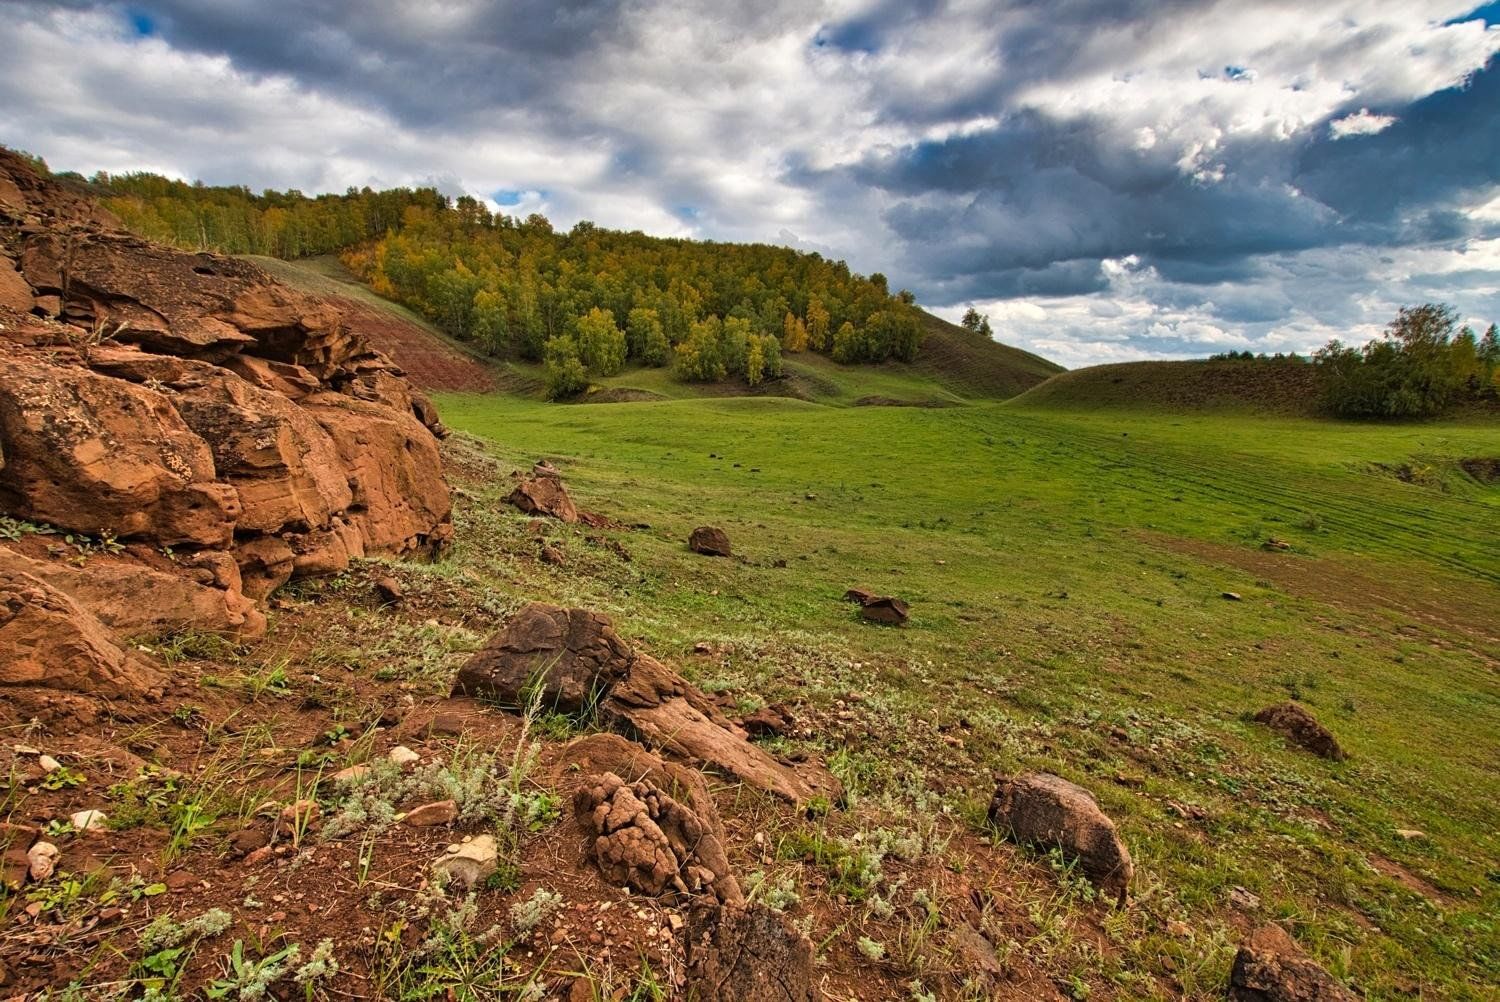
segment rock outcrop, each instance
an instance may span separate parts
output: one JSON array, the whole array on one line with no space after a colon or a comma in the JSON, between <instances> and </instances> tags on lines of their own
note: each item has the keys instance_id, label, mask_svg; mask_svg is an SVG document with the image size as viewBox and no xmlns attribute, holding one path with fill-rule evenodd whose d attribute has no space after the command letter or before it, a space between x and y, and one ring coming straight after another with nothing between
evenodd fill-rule
<instances>
[{"instance_id":1,"label":"rock outcrop","mask_svg":"<svg viewBox=\"0 0 1500 1002\"><path fill-rule=\"evenodd\" d=\"M1255 930L1239 948L1233 962L1228 998L1233 1002L1354 1002L1356 997L1306 954L1280 926L1269 924Z\"/></svg>"},{"instance_id":2,"label":"rock outcrop","mask_svg":"<svg viewBox=\"0 0 1500 1002\"><path fill-rule=\"evenodd\" d=\"M112 698L139 688L111 638L191 629L255 637L265 626L255 604L291 578L337 572L364 554L435 554L451 538L450 501L434 434L444 432L429 401L409 386L398 368L368 346L337 306L282 285L251 263L222 255L181 253L122 232L115 220L73 189L37 174L25 159L0 149L0 349L0 514L111 543L108 561L91 555L85 568L66 567L39 548L0 552L0 569L12 585L26 575L26 617L74 604L84 615L82 634L63 654L38 647L12 675L63 689L96 677L83 691Z\"/></svg>"},{"instance_id":3,"label":"rock outcrop","mask_svg":"<svg viewBox=\"0 0 1500 1002\"><path fill-rule=\"evenodd\" d=\"M1335 761L1341 761L1347 756L1336 739L1307 709L1293 701L1265 707L1255 715L1255 720L1280 733L1293 743L1318 756Z\"/></svg>"},{"instance_id":4,"label":"rock outcrop","mask_svg":"<svg viewBox=\"0 0 1500 1002\"><path fill-rule=\"evenodd\" d=\"M613 886L629 886L648 895L679 894L704 894L724 903L741 903L744 895L730 870L724 848L712 825L648 780L629 783L609 771L589 778L574 796L574 815L588 837L587 854Z\"/></svg>"},{"instance_id":5,"label":"rock outcrop","mask_svg":"<svg viewBox=\"0 0 1500 1002\"><path fill-rule=\"evenodd\" d=\"M616 632L606 615L534 602L516 613L457 674L453 693L486 698L509 708L523 708L536 698L542 706L565 713L588 713L617 730L669 754L704 764L797 804L822 796L832 802L842 798L840 783L822 767L806 763L795 769L772 758L765 750L747 740L745 732L728 720L708 696L656 659L631 647Z\"/></svg>"},{"instance_id":6,"label":"rock outcrop","mask_svg":"<svg viewBox=\"0 0 1500 1002\"><path fill-rule=\"evenodd\" d=\"M1105 893L1114 896L1123 904L1133 872L1133 860L1111 821L1100 809L1092 794L1081 787L1049 773L1026 773L1000 780L988 810L989 822L1014 840L1041 849L1059 848L1067 858L1077 860L1086 875Z\"/></svg>"}]
</instances>

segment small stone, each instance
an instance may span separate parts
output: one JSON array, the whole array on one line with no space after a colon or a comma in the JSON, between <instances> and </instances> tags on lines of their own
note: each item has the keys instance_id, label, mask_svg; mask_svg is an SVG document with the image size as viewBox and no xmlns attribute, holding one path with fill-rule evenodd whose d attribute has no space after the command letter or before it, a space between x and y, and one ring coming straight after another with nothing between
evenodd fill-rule
<instances>
[{"instance_id":1,"label":"small stone","mask_svg":"<svg viewBox=\"0 0 1500 1002\"><path fill-rule=\"evenodd\" d=\"M427 729L429 734L441 736L460 735L464 729L464 721L462 716L454 712L442 712L433 717Z\"/></svg>"},{"instance_id":2,"label":"small stone","mask_svg":"<svg viewBox=\"0 0 1500 1002\"><path fill-rule=\"evenodd\" d=\"M273 852L272 846L264 845L247 853L243 861L244 866L255 866L260 864L269 859Z\"/></svg>"},{"instance_id":3,"label":"small stone","mask_svg":"<svg viewBox=\"0 0 1500 1002\"><path fill-rule=\"evenodd\" d=\"M1242 596L1238 593L1230 591L1221 592L1222 597L1226 600L1233 601L1242 601Z\"/></svg>"},{"instance_id":4,"label":"small stone","mask_svg":"<svg viewBox=\"0 0 1500 1002\"><path fill-rule=\"evenodd\" d=\"M63 768L62 764L55 758L50 755L43 754L38 757L38 765L47 773L53 773Z\"/></svg>"},{"instance_id":5,"label":"small stone","mask_svg":"<svg viewBox=\"0 0 1500 1002\"><path fill-rule=\"evenodd\" d=\"M420 761L420 755L406 746L398 746L391 748L387 755L388 760L401 767Z\"/></svg>"},{"instance_id":6,"label":"small stone","mask_svg":"<svg viewBox=\"0 0 1500 1002\"><path fill-rule=\"evenodd\" d=\"M399 581L389 574L384 574L376 578L373 582L373 588L381 603L386 605L399 603L404 596L404 591Z\"/></svg>"},{"instance_id":7,"label":"small stone","mask_svg":"<svg viewBox=\"0 0 1500 1002\"><path fill-rule=\"evenodd\" d=\"M1395 834L1400 838L1404 840L1416 840L1425 839L1426 835L1424 831L1413 829L1396 829Z\"/></svg>"},{"instance_id":8,"label":"small stone","mask_svg":"<svg viewBox=\"0 0 1500 1002\"><path fill-rule=\"evenodd\" d=\"M27 851L28 871L32 880L37 882L46 881L53 873L61 851L54 844L40 840Z\"/></svg>"},{"instance_id":9,"label":"small stone","mask_svg":"<svg viewBox=\"0 0 1500 1002\"><path fill-rule=\"evenodd\" d=\"M307 798L285 806L281 811L278 818L278 828L284 835L299 835L315 825L321 813L320 804Z\"/></svg>"},{"instance_id":10,"label":"small stone","mask_svg":"<svg viewBox=\"0 0 1500 1002\"><path fill-rule=\"evenodd\" d=\"M1260 897L1242 886L1234 886L1229 893L1229 900L1232 906L1245 911L1253 911L1261 905Z\"/></svg>"},{"instance_id":11,"label":"small stone","mask_svg":"<svg viewBox=\"0 0 1500 1002\"><path fill-rule=\"evenodd\" d=\"M184 891L199 883L199 879L189 871L181 870L168 875L164 882L171 891Z\"/></svg>"},{"instance_id":12,"label":"small stone","mask_svg":"<svg viewBox=\"0 0 1500 1002\"><path fill-rule=\"evenodd\" d=\"M90 809L74 813L70 819L74 829L80 832L103 831L106 826L108 818L102 810Z\"/></svg>"},{"instance_id":13,"label":"small stone","mask_svg":"<svg viewBox=\"0 0 1500 1002\"><path fill-rule=\"evenodd\" d=\"M258 828L247 828L235 832L229 836L228 842L231 853L238 856L246 856L268 845L270 840L268 833Z\"/></svg>"},{"instance_id":14,"label":"small stone","mask_svg":"<svg viewBox=\"0 0 1500 1002\"><path fill-rule=\"evenodd\" d=\"M445 854L432 863L433 874L472 888L478 886L498 869L498 844L493 836L486 834L474 838L454 851Z\"/></svg>"},{"instance_id":15,"label":"small stone","mask_svg":"<svg viewBox=\"0 0 1500 1002\"><path fill-rule=\"evenodd\" d=\"M428 803L415 808L405 814L404 823L412 827L430 827L450 824L458 818L458 809L455 801L450 800Z\"/></svg>"},{"instance_id":16,"label":"small stone","mask_svg":"<svg viewBox=\"0 0 1500 1002\"><path fill-rule=\"evenodd\" d=\"M366 764L358 764L343 769L331 775L331 780L335 783L351 784L368 776L372 771L370 766Z\"/></svg>"}]
</instances>

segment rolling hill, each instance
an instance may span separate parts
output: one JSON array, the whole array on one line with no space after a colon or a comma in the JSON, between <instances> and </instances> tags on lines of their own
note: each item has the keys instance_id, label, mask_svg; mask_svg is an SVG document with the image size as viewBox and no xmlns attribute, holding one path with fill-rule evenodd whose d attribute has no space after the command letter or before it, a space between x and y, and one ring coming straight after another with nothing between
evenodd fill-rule
<instances>
[{"instance_id":1,"label":"rolling hill","mask_svg":"<svg viewBox=\"0 0 1500 1002\"><path fill-rule=\"evenodd\" d=\"M975 400L1004 400L1033 388L1064 369L1034 354L982 337L921 310L922 345L915 362L889 361L877 364L843 365L811 352L784 356L786 376L753 389L738 383L686 383L673 378L670 370L632 366L613 376L594 378L594 389L584 398L592 403L699 397L754 396L785 397L836 405L952 406ZM483 392L493 390L541 397L541 365L491 358L452 338L404 306L375 295L336 256L326 255L293 261L261 256L247 257L281 280L312 294L337 297L349 301L371 344L392 357L419 386L432 391Z\"/></svg>"},{"instance_id":2,"label":"rolling hill","mask_svg":"<svg viewBox=\"0 0 1500 1002\"><path fill-rule=\"evenodd\" d=\"M1061 372L1013 398L1017 406L1066 410L1091 410L1111 408L1163 411L1214 411L1313 416L1317 413L1318 393L1315 368L1306 364L1257 360L1192 360L1116 363Z\"/></svg>"}]
</instances>

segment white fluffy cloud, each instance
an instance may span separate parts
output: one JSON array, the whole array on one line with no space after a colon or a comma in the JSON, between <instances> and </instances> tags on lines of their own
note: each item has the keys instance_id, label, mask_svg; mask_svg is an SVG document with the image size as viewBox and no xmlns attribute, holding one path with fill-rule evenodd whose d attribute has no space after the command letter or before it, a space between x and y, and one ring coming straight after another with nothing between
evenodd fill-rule
<instances>
[{"instance_id":1,"label":"white fluffy cloud","mask_svg":"<svg viewBox=\"0 0 1500 1002\"><path fill-rule=\"evenodd\" d=\"M1067 0L1044 5L890 0L785 0L739 8L681 0L613 0L589 5L461 0L419 4L306 4L285 0L55 0L14 0L7 11L11 42L0 70L0 140L81 172L141 169L214 182L338 191L348 186L434 183L504 202L507 210L671 235L797 243L886 274L950 316L972 301L991 312L1002 334L1067 364L1256 347L1304 350L1329 337L1376 329L1404 297L1447 298L1471 314L1500 311L1493 240L1500 235L1499 195L1481 149L1436 183L1410 151L1460 143L1500 145L1492 129L1457 135L1484 100L1455 89L1488 77L1500 30L1469 14L1471 0L1338 0L1313 9L1289 0L1216 0L1191 7ZM1385 178L1370 163L1404 164Z\"/></svg>"}]
</instances>

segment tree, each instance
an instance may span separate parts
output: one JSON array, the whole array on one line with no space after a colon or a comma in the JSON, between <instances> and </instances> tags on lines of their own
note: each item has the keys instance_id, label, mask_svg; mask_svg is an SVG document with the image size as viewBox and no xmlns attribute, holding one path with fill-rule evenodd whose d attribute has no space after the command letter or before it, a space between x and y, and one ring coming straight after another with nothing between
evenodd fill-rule
<instances>
[{"instance_id":1,"label":"tree","mask_svg":"<svg viewBox=\"0 0 1500 1002\"><path fill-rule=\"evenodd\" d=\"M544 369L545 389L548 399L555 400L573 396L587 389L589 383L576 341L572 337L558 336L547 340L544 351Z\"/></svg>"},{"instance_id":2,"label":"tree","mask_svg":"<svg viewBox=\"0 0 1500 1002\"><path fill-rule=\"evenodd\" d=\"M661 366L668 363L670 348L658 310L638 306L630 311L627 320L627 348L629 356L648 366Z\"/></svg>"},{"instance_id":3,"label":"tree","mask_svg":"<svg viewBox=\"0 0 1500 1002\"><path fill-rule=\"evenodd\" d=\"M510 332L507 305L502 294L488 289L482 289L474 294L473 309L473 329L475 338L490 355L498 355L510 346Z\"/></svg>"},{"instance_id":4,"label":"tree","mask_svg":"<svg viewBox=\"0 0 1500 1002\"><path fill-rule=\"evenodd\" d=\"M797 353L807 350L809 341L809 335L804 323L791 312L787 312L783 322L783 334L781 345L786 352Z\"/></svg>"},{"instance_id":5,"label":"tree","mask_svg":"<svg viewBox=\"0 0 1500 1002\"><path fill-rule=\"evenodd\" d=\"M832 356L835 361L846 363L856 361L860 356L862 349L861 340L852 322L845 321L834 335L832 350Z\"/></svg>"},{"instance_id":6,"label":"tree","mask_svg":"<svg viewBox=\"0 0 1500 1002\"><path fill-rule=\"evenodd\" d=\"M1453 337L1458 315L1446 305L1430 303L1415 307L1402 307L1381 338L1356 349L1333 340L1314 356L1322 380L1325 405L1337 415L1352 417L1416 418L1441 414L1465 394L1485 393L1483 349L1468 329Z\"/></svg>"},{"instance_id":7,"label":"tree","mask_svg":"<svg viewBox=\"0 0 1500 1002\"><path fill-rule=\"evenodd\" d=\"M830 315L820 299L815 297L810 299L806 311L806 325L809 345L814 351L825 352L830 348L829 334Z\"/></svg>"},{"instance_id":8,"label":"tree","mask_svg":"<svg viewBox=\"0 0 1500 1002\"><path fill-rule=\"evenodd\" d=\"M575 321L575 325L578 347L583 364L593 373L604 376L616 374L623 366L626 355L626 335L616 324L613 314L604 309L596 307Z\"/></svg>"},{"instance_id":9,"label":"tree","mask_svg":"<svg viewBox=\"0 0 1500 1002\"><path fill-rule=\"evenodd\" d=\"M977 309L970 306L961 320L961 325L966 329L987 338L993 336L988 316L980 313Z\"/></svg>"},{"instance_id":10,"label":"tree","mask_svg":"<svg viewBox=\"0 0 1500 1002\"><path fill-rule=\"evenodd\" d=\"M692 325L687 338L674 348L674 372L678 378L688 381L718 381L724 379L728 373L720 355L720 331L723 323L716 317L709 317Z\"/></svg>"}]
</instances>

